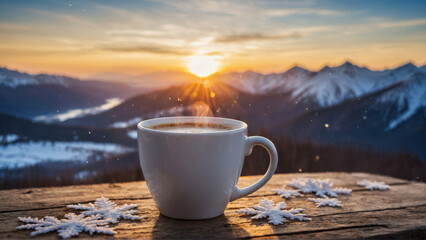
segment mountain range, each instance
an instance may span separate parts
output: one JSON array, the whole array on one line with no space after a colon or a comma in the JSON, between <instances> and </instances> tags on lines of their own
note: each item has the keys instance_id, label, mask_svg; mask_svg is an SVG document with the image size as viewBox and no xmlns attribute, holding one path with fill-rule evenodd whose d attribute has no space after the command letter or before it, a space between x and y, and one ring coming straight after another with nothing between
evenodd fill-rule
<instances>
[{"instance_id":1,"label":"mountain range","mask_svg":"<svg viewBox=\"0 0 426 240\"><path fill-rule=\"evenodd\" d=\"M218 76L220 80L240 90L254 94L291 93L291 97L296 101L311 101L317 103L320 107L325 107L339 103L347 99L358 97L384 88L405 80L415 72L426 72L426 66L418 68L411 63L406 64L397 68L383 71L373 71L364 67L359 67L349 62L346 62L340 66L331 68L327 66L317 72L313 72L296 66L283 73L266 74L266 75L249 71L242 73L231 73Z\"/></svg>"},{"instance_id":2,"label":"mountain range","mask_svg":"<svg viewBox=\"0 0 426 240\"><path fill-rule=\"evenodd\" d=\"M10 114L21 117L32 118L41 115L62 112L72 109L85 108L101 105L111 98L126 98L134 94L142 92L144 89L135 88L123 83L116 83L93 81L83 81L78 79L60 75L38 74L29 74L5 68L0 68L0 112Z\"/></svg>"},{"instance_id":3,"label":"mountain range","mask_svg":"<svg viewBox=\"0 0 426 240\"><path fill-rule=\"evenodd\" d=\"M294 67L284 73L263 74L252 72L218 74L191 83L139 94L127 99L117 106L100 113L67 120L60 124L71 126L80 126L105 129L121 127L125 131L134 130L134 123L140 120L154 117L184 115L207 115L240 119L247 122L252 132L267 131L277 136L284 136L302 140L311 140L319 143L339 145L348 147L355 146L391 152L402 151L412 153L426 160L426 66L418 67L409 63L396 68L382 71L375 71L348 62L336 67L325 67L316 73L299 67ZM64 77L50 77L42 75L39 85L68 87L75 81ZM9 75L11 80L3 81L3 88L8 88L11 94L20 87L29 86L20 83L19 79ZM39 105L39 99L35 97L30 101L32 105ZM72 99L81 98L82 92L76 92ZM14 71L15 76L27 76L19 73ZM98 82L92 82L95 86L102 85ZM57 107L63 103L56 102Z\"/></svg>"},{"instance_id":4,"label":"mountain range","mask_svg":"<svg viewBox=\"0 0 426 240\"><path fill-rule=\"evenodd\" d=\"M210 115L235 118L247 121L251 129L256 130L263 129L282 136L290 136L297 139L348 146L361 146L373 149L412 152L426 160L426 116L426 74L425 67L418 68L410 63L391 70L375 71L346 62L339 67L325 67L316 73L296 66L284 73L266 75L253 72L233 73L212 76L207 80L196 83L172 87L136 96L109 110L99 114L70 120L63 123L70 125L112 126L117 122L126 122L139 117L144 119L153 117L196 114L201 102L207 104L211 111Z\"/></svg>"},{"instance_id":5,"label":"mountain range","mask_svg":"<svg viewBox=\"0 0 426 240\"><path fill-rule=\"evenodd\" d=\"M348 62L346 62L340 66L334 68L326 67L317 72L311 72L305 69L298 67L294 67L288 71L280 74L274 74L264 75L252 72L247 72L240 74L233 73L221 76L222 81L233 86L238 89L247 92L260 95L279 93L290 94L290 99L297 103L310 103L322 108L336 105L350 99L355 99L377 91L382 90L397 84L401 84L401 86L396 88L377 99L377 104L382 103L388 105L394 103L397 109L387 109L388 114L384 120L388 123L387 130L395 128L398 124L414 115L417 110L426 106L426 80L425 76L426 70L426 66L419 68L410 63L404 65L394 69L382 71L372 71L365 67L361 68Z\"/></svg>"}]
</instances>

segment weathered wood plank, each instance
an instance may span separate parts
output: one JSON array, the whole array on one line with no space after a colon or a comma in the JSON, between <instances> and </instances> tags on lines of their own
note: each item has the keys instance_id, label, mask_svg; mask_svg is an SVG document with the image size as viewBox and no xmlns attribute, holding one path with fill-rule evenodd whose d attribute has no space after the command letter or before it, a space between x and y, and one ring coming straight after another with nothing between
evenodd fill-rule
<instances>
[{"instance_id":1,"label":"weathered wood plank","mask_svg":"<svg viewBox=\"0 0 426 240\"><path fill-rule=\"evenodd\" d=\"M94 201L97 197L104 196L113 198L117 204L132 203L140 204L138 208L143 219L139 221L128 221L124 220L114 226L118 234L114 236L95 235L96 238L227 238L235 237L242 238L267 238L271 237L288 238L358 238L388 236L394 236L405 232L417 234L426 234L426 184L405 181L389 177L359 173L319 173L317 174L278 174L260 191L248 197L237 200L229 204L224 215L213 219L200 221L185 221L170 219L160 215L148 193L145 183L141 182L117 184L112 185L107 184L54 188L1 191L0 199L2 212L0 212L0 238L28 238L30 231L19 231L15 229L19 224L17 217L21 216L42 217L48 215L59 217L74 210L68 209L64 205L71 203ZM343 208L316 208L313 202L306 201L312 194L286 201L288 208L301 207L305 209L305 213L313 219L311 222L290 221L278 226L272 226L264 220L251 221L248 217L235 213L236 209L255 205L266 196L276 202L285 200L273 193L272 189L282 187L287 180L300 176L318 178L329 178L338 186L349 187L356 190L349 196L343 195L338 199L342 201ZM365 190L356 185L356 181L361 179L381 180L393 184L391 190L382 192ZM240 185L247 185L255 181L258 177L242 177ZM56 232L38 237L44 239L57 238ZM32 195L32 197L23 197L19 195ZM8 202L4 194L8 194ZM84 233L82 237L90 236ZM6 202L11 205L5 207Z\"/></svg>"},{"instance_id":2,"label":"weathered wood plank","mask_svg":"<svg viewBox=\"0 0 426 240\"><path fill-rule=\"evenodd\" d=\"M58 187L6 190L0 191L0 212L43 208L60 207L68 204L75 203L89 202L98 197L103 196L112 199L137 199L152 198L144 181L138 182L89 185ZM384 181L390 184L398 184L409 183L406 181L386 176L376 175L371 175L363 173L299 173L297 174L277 174L262 188L258 191L250 195L250 197L271 195L271 189L282 188L288 180L299 177L322 178L328 178L332 179L336 186L348 187L355 190L363 188L356 185L356 181L362 179L371 179ZM241 177L238 185L243 187L254 183L261 176L252 176L248 177ZM13 201L9 200L13 197Z\"/></svg>"},{"instance_id":3,"label":"weathered wood plank","mask_svg":"<svg viewBox=\"0 0 426 240\"><path fill-rule=\"evenodd\" d=\"M208 238L226 238L235 237L242 238L257 237L261 238L269 236L287 236L305 238L303 235L308 233L313 238L318 238L326 235L330 238L349 238L370 237L378 235L388 234L401 232L421 227L425 228L424 223L426 212L426 206L421 207L410 207L401 209L387 210L371 212L357 212L344 214L320 216L314 217L312 222L288 222L283 225L276 226L270 225L264 220L252 221L247 217L238 215L232 211L227 210L224 215L214 219L199 221L185 221L170 219L162 216L155 210L144 213L144 218L139 222L131 222L124 220L114 227L117 232L116 238L197 238L201 237ZM14 231L0 232L0 238L27 238L30 231L24 231L12 230ZM56 234L41 235L39 238L55 238ZM98 235L95 237L104 238L110 236ZM56 213L59 214L65 214L64 209ZM407 214L416 213L407 219ZM342 231L340 234L333 231ZM394 221L397 219L403 221Z\"/></svg>"}]
</instances>

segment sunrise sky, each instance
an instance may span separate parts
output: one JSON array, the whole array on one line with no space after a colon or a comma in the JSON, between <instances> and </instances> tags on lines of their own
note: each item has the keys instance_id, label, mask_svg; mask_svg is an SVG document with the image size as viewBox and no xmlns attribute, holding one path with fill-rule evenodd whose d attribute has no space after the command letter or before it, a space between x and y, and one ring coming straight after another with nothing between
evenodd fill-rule
<instances>
[{"instance_id":1,"label":"sunrise sky","mask_svg":"<svg viewBox=\"0 0 426 240\"><path fill-rule=\"evenodd\" d=\"M289 1L170 1L155 0L149 1L77 1L73 0L31 1L0 1L0 65L24 71L58 73L87 78L107 73L138 74L162 71L187 71L188 60L197 56L208 56L216 61L220 72L252 70L265 73L284 71L296 64L316 71L325 65L338 65L346 60L375 69L390 68L410 61L419 66L426 64L426 1L378 1L318 1L313 0Z\"/></svg>"}]
</instances>

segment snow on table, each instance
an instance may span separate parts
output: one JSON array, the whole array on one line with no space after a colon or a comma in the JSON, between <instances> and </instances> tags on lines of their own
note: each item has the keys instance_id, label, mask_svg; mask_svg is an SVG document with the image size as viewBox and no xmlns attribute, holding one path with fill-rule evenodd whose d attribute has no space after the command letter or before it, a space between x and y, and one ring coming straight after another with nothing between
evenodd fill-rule
<instances>
[{"instance_id":1,"label":"snow on table","mask_svg":"<svg viewBox=\"0 0 426 240\"><path fill-rule=\"evenodd\" d=\"M397 238L401 239L426 236L426 200L425 196L426 184L402 180L390 177L363 173L299 173L297 174L275 174L269 183L258 191L248 196L229 203L223 215L212 219L199 221L180 221L161 216L152 199L145 182L137 182L105 184L44 188L20 189L0 191L0 239L9 238L14 239L21 238L28 239L30 231L15 230L21 223L18 218L24 216L38 217L51 216L59 218L70 211L66 206L80 203L87 204L102 196L109 198L119 205L128 204L138 204L138 215L143 219L139 221L121 220L119 224L111 226L117 234L113 236L81 234L78 238L121 238L128 239L175 238L179 239L216 238L222 239L235 238L264 238L275 237L295 239L355 239L373 237L378 239ZM345 187L353 190L350 195L338 195L343 207L317 207L307 198L316 198L315 194L306 193L302 196L285 199L272 190L285 188L287 182L300 177L318 179L330 179L336 187ZM250 216L235 212L240 209L251 208L266 198L278 203L285 201L286 209L303 208L303 212L311 221L290 220L275 226L264 219L252 220ZM385 182L392 187L387 191L372 191L357 185L357 181L365 179ZM244 187L258 180L259 176L250 176L239 179L239 186ZM57 239L56 233L37 236L31 239Z\"/></svg>"}]
</instances>

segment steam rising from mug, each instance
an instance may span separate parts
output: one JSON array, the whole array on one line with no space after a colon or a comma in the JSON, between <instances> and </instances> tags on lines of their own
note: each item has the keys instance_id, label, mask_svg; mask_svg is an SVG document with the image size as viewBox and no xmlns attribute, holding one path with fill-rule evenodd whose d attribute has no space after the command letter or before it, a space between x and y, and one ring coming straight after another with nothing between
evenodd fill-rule
<instances>
[{"instance_id":1,"label":"steam rising from mug","mask_svg":"<svg viewBox=\"0 0 426 240\"><path fill-rule=\"evenodd\" d=\"M222 91L226 92L226 89L222 89L219 84L213 84L214 80L201 79L199 82L189 85L178 100L178 101L183 102L179 105L185 110L179 114L185 115L189 115L195 117L207 117L202 119L202 124L209 123L208 117L214 117L217 111L218 113L216 103L217 93ZM183 106L184 103L190 103L190 105ZM179 120L178 124L181 123Z\"/></svg>"},{"instance_id":2,"label":"steam rising from mug","mask_svg":"<svg viewBox=\"0 0 426 240\"><path fill-rule=\"evenodd\" d=\"M193 103L192 110L192 116L201 117L214 117L214 115L209 105L204 102L199 101L194 104Z\"/></svg>"},{"instance_id":3,"label":"steam rising from mug","mask_svg":"<svg viewBox=\"0 0 426 240\"><path fill-rule=\"evenodd\" d=\"M204 102L199 101L193 104L191 109L192 111L192 116L197 117L206 117L206 118L200 118L199 121L195 122L196 127L202 127L209 123L209 118L207 118L208 117L214 117L213 111L211 109L209 105Z\"/></svg>"}]
</instances>

